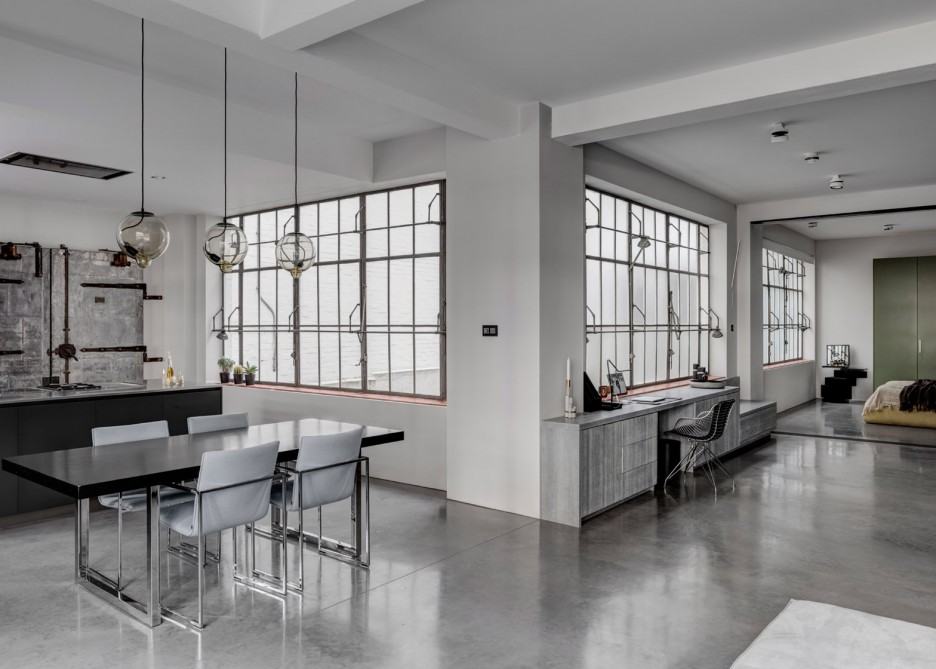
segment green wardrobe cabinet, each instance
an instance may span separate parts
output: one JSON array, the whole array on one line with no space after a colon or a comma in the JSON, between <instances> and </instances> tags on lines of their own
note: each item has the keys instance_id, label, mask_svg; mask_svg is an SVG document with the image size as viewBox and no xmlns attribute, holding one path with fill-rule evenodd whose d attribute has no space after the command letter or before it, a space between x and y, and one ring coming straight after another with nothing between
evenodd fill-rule
<instances>
[{"instance_id":1,"label":"green wardrobe cabinet","mask_svg":"<svg viewBox=\"0 0 936 669\"><path fill-rule=\"evenodd\" d=\"M936 257L874 259L874 295L873 299L874 355L873 382L875 386L894 380L915 380L919 378L936 378Z\"/></svg>"}]
</instances>

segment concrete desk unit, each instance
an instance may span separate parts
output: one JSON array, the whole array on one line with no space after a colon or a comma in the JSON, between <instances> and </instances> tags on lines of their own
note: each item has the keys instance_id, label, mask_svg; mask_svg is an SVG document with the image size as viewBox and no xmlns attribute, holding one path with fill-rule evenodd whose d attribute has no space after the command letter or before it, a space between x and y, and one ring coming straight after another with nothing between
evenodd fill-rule
<instances>
[{"instance_id":1,"label":"concrete desk unit","mask_svg":"<svg viewBox=\"0 0 936 669\"><path fill-rule=\"evenodd\" d=\"M583 414L573 419L555 418L542 422L540 449L540 514L542 519L577 527L585 520L626 500L652 489L657 481L658 443L664 432L672 428L679 418L694 417L722 400L739 398L739 389L731 386L716 390L702 390L686 386L652 393L670 400L658 405L626 403L622 409ZM732 410L724 436L711 446L717 456L741 447L738 404ZM689 447L683 442L682 453Z\"/></svg>"}]
</instances>

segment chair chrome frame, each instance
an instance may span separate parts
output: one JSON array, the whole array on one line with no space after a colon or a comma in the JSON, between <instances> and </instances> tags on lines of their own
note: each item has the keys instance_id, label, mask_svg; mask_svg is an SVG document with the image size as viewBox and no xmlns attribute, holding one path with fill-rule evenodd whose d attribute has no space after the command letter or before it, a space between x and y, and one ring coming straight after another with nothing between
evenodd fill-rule
<instances>
[{"instance_id":1,"label":"chair chrome frame","mask_svg":"<svg viewBox=\"0 0 936 669\"><path fill-rule=\"evenodd\" d=\"M92 576L101 584L107 588L119 593L123 590L122 563L123 506L123 490L117 493L118 499L116 510L118 515L117 560L117 575L116 580L110 578L88 564L83 565L83 570L87 575ZM165 428L163 435L168 436L168 424L165 420L134 424L114 426L104 426L92 429L92 446L95 446L95 432L99 430L114 430L133 427L138 428L153 427L163 424ZM83 537L90 546L90 515L88 514L84 524ZM109 446L117 442L107 441L99 446ZM142 491L149 497L151 492L148 488ZM114 508L108 506L104 508Z\"/></svg>"},{"instance_id":2,"label":"chair chrome frame","mask_svg":"<svg viewBox=\"0 0 936 669\"><path fill-rule=\"evenodd\" d=\"M304 560L303 543L315 543L319 554L346 562L365 569L370 569L370 491L369 460L365 455L351 460L300 470L280 464L277 469L282 478L283 490L283 505L272 505L281 515L279 521L271 522L271 532L253 527L250 533L266 538L281 541L285 551L286 539L299 539L299 577L297 582L290 582L284 561L282 578L254 569L253 576L281 584L283 591L303 592L304 580ZM355 536L355 544L349 544L323 536L322 507L318 507L318 534L304 531L302 503L302 475L311 472L325 470L357 463L358 471L352 496L355 507L352 511L352 526ZM298 527L294 528L288 526L288 507L285 485L290 478L294 478L298 487ZM358 504L358 497L363 491L363 504ZM255 546L251 537L251 550Z\"/></svg>"},{"instance_id":3,"label":"chair chrome frame","mask_svg":"<svg viewBox=\"0 0 936 669\"><path fill-rule=\"evenodd\" d=\"M205 584L204 568L206 561L206 536L202 531L202 517L203 505L200 500L205 494L249 485L265 481L277 479L276 473L272 475L212 488L208 490L201 491L181 484L166 484L167 486L190 493L197 498L197 525L199 532L197 539L198 599L198 618L191 618L178 611L165 606L161 602L161 582L157 588L157 594L160 610L163 617L178 623L193 627L198 630L204 629L204 606ZM235 525L232 529L232 537L233 573L235 581L251 588L276 594L282 594L262 581L238 574L237 549L237 529ZM283 566L285 570L285 552L284 550Z\"/></svg>"},{"instance_id":4,"label":"chair chrome frame","mask_svg":"<svg viewBox=\"0 0 936 669\"><path fill-rule=\"evenodd\" d=\"M713 486L716 497L718 491L712 463L719 469L734 483L734 478L725 468L709 446L714 439L715 427L712 422L714 407L693 418L682 418L678 419L673 429L667 432L687 439L690 443L690 449L670 472L665 479L663 486L664 491L670 479L679 473L685 470L695 469L699 458L707 455L708 457L703 463L703 472ZM681 427L694 436L675 431ZM729 408L726 420L734 405L734 400L729 400L732 404Z\"/></svg>"}]
</instances>

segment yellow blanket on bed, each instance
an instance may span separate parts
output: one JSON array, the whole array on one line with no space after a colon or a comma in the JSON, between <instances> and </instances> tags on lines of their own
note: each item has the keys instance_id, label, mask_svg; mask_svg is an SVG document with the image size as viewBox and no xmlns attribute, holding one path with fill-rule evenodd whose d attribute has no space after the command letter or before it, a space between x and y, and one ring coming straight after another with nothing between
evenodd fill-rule
<instances>
[{"instance_id":1,"label":"yellow blanket on bed","mask_svg":"<svg viewBox=\"0 0 936 669\"><path fill-rule=\"evenodd\" d=\"M874 424L908 426L913 427L936 428L936 412L920 411L905 412L896 407L891 406L879 410L863 411L863 417L865 422Z\"/></svg>"}]
</instances>

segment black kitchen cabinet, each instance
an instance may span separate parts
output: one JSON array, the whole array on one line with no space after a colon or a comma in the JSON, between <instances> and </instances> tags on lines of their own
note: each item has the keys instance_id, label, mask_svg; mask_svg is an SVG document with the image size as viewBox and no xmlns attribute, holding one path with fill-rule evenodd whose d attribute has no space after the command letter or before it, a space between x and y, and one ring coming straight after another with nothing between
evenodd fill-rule
<instances>
[{"instance_id":1,"label":"black kitchen cabinet","mask_svg":"<svg viewBox=\"0 0 936 669\"><path fill-rule=\"evenodd\" d=\"M187 392L180 391L162 396L162 414L164 419L168 421L171 436L187 434L187 418L192 416L213 415L222 413L222 403L221 390L217 389L214 393L201 391Z\"/></svg>"},{"instance_id":2,"label":"black kitchen cabinet","mask_svg":"<svg viewBox=\"0 0 936 669\"><path fill-rule=\"evenodd\" d=\"M95 427L123 425L163 420L162 397L158 395L142 395L133 397L111 398L95 402Z\"/></svg>"},{"instance_id":3,"label":"black kitchen cabinet","mask_svg":"<svg viewBox=\"0 0 936 669\"><path fill-rule=\"evenodd\" d=\"M91 429L98 427L167 420L171 435L186 434L188 416L222 414L222 392L218 386L187 389L155 389L126 395L86 396L19 402L0 407L0 458L91 446ZM0 516L4 516L73 504L73 499L0 470Z\"/></svg>"},{"instance_id":4,"label":"black kitchen cabinet","mask_svg":"<svg viewBox=\"0 0 936 669\"><path fill-rule=\"evenodd\" d=\"M18 455L24 455L50 451L71 449L91 446L91 430L95 425L95 401L54 402L18 407ZM22 513L74 503L72 499L43 486L21 479L18 486L18 512Z\"/></svg>"},{"instance_id":5,"label":"black kitchen cabinet","mask_svg":"<svg viewBox=\"0 0 936 669\"><path fill-rule=\"evenodd\" d=\"M10 408L0 408L0 458L13 456L18 454L18 434L17 429L18 413L16 409ZM0 517L17 513L18 503L17 498L19 481L19 477L0 470Z\"/></svg>"}]
</instances>

